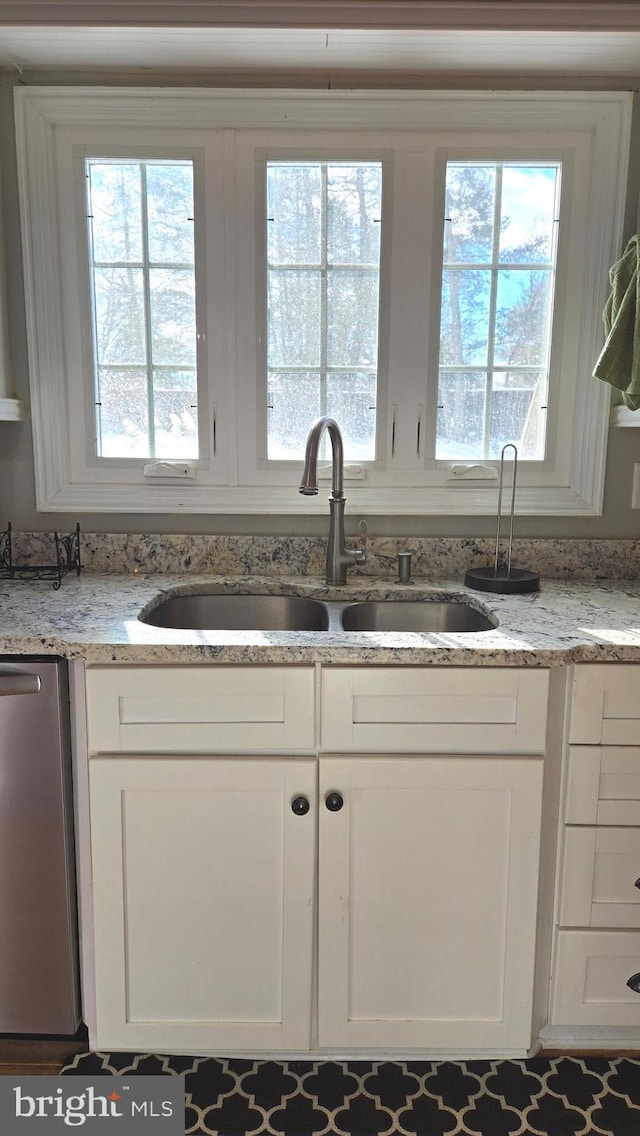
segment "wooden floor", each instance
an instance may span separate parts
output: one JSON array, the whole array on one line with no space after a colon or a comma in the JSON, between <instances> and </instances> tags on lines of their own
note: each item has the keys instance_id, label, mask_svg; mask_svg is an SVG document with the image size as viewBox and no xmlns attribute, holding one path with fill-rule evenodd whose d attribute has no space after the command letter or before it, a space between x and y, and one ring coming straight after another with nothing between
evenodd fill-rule
<instances>
[{"instance_id":1,"label":"wooden floor","mask_svg":"<svg viewBox=\"0 0 640 1136\"><path fill-rule=\"evenodd\" d=\"M73 1038L69 1040L36 1040L9 1038L0 1038L0 1076L21 1075L57 1075L62 1067L77 1053L86 1051L88 1046L86 1041Z\"/></svg>"},{"instance_id":2,"label":"wooden floor","mask_svg":"<svg viewBox=\"0 0 640 1136\"><path fill-rule=\"evenodd\" d=\"M73 1039L65 1041L56 1040L0 1039L0 1076L33 1075L57 1075L62 1067L77 1053L87 1051L88 1045L86 1041ZM545 1057L568 1056L605 1056L612 1057L623 1056L640 1057L640 1051L636 1050L589 1050L543 1050L536 1056Z\"/></svg>"}]
</instances>

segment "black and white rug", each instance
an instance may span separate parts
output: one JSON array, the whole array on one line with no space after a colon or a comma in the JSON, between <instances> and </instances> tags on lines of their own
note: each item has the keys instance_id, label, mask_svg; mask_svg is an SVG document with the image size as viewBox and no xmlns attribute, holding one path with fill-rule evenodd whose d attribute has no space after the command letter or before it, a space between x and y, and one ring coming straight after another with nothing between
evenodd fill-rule
<instances>
[{"instance_id":1,"label":"black and white rug","mask_svg":"<svg viewBox=\"0 0 640 1136\"><path fill-rule=\"evenodd\" d=\"M62 1075L186 1074L185 1133L209 1136L467 1136L640 1136L640 1058L566 1057L462 1062L388 1061L269 1061L95 1053L81 1054L62 1070Z\"/></svg>"}]
</instances>

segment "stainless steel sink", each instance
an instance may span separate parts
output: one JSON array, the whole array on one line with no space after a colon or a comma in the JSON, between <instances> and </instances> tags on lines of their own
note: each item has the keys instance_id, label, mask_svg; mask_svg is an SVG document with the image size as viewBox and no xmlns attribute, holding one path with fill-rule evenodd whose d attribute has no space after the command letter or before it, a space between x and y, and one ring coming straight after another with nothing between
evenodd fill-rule
<instances>
[{"instance_id":1,"label":"stainless steel sink","mask_svg":"<svg viewBox=\"0 0 640 1136\"><path fill-rule=\"evenodd\" d=\"M323 603L310 599L292 596L253 595L199 593L173 596L163 601L146 614L139 616L142 622L160 627L203 630L251 630L326 631L329 625L329 617L327 609Z\"/></svg>"},{"instance_id":2,"label":"stainless steel sink","mask_svg":"<svg viewBox=\"0 0 640 1136\"><path fill-rule=\"evenodd\" d=\"M497 620L464 602L429 599L325 602L304 597L257 594L224 594L208 592L170 596L139 616L141 622L165 628L210 631L221 630L349 632L368 631L395 632L478 633L498 626Z\"/></svg>"},{"instance_id":3,"label":"stainless steel sink","mask_svg":"<svg viewBox=\"0 0 640 1136\"><path fill-rule=\"evenodd\" d=\"M341 613L342 628L347 631L466 633L483 631L495 628L498 622L463 602L415 600L403 601L357 602L346 606Z\"/></svg>"}]
</instances>

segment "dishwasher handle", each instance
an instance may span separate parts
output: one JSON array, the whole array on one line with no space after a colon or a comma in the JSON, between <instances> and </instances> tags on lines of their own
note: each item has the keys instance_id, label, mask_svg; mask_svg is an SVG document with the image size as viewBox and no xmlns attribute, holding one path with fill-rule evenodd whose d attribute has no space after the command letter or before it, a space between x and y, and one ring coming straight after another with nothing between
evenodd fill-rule
<instances>
[{"instance_id":1,"label":"dishwasher handle","mask_svg":"<svg viewBox=\"0 0 640 1136\"><path fill-rule=\"evenodd\" d=\"M41 686L41 679L38 674L21 672L7 673L0 673L0 696L31 695L39 693Z\"/></svg>"}]
</instances>

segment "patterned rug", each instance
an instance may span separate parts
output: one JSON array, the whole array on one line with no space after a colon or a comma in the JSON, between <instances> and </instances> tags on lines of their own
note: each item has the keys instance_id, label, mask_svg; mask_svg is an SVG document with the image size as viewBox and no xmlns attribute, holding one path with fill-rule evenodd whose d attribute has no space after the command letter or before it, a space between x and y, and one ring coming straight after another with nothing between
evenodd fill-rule
<instances>
[{"instance_id":1,"label":"patterned rug","mask_svg":"<svg viewBox=\"0 0 640 1136\"><path fill-rule=\"evenodd\" d=\"M268 1061L93 1053L79 1055L62 1070L62 1075L186 1074L185 1132L207 1136L419 1136L630 1136L640 1136L640 1059L589 1057L454 1062L396 1061Z\"/></svg>"}]
</instances>

